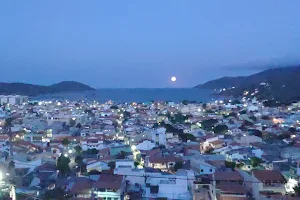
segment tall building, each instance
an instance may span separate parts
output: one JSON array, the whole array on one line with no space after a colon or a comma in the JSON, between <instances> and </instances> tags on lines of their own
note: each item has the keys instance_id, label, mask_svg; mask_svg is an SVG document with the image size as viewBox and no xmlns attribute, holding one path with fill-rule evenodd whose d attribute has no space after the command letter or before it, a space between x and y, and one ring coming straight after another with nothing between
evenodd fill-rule
<instances>
[{"instance_id":1,"label":"tall building","mask_svg":"<svg viewBox=\"0 0 300 200\"><path fill-rule=\"evenodd\" d=\"M27 103L28 101L28 96L16 95L0 95L0 104L4 104L19 105L24 104L22 103Z\"/></svg>"}]
</instances>

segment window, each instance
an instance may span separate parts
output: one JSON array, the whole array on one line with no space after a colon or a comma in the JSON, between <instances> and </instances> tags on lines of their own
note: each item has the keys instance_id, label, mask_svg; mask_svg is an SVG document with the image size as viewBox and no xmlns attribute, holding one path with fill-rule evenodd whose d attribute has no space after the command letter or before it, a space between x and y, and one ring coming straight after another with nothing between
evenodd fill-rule
<instances>
[{"instance_id":1,"label":"window","mask_svg":"<svg viewBox=\"0 0 300 200\"><path fill-rule=\"evenodd\" d=\"M201 169L201 173L202 172L205 170Z\"/></svg>"},{"instance_id":2,"label":"window","mask_svg":"<svg viewBox=\"0 0 300 200\"><path fill-rule=\"evenodd\" d=\"M112 198L111 197L107 197L107 200L112 200Z\"/></svg>"},{"instance_id":3,"label":"window","mask_svg":"<svg viewBox=\"0 0 300 200\"><path fill-rule=\"evenodd\" d=\"M211 172L214 170L210 169L210 173Z\"/></svg>"},{"instance_id":4,"label":"window","mask_svg":"<svg viewBox=\"0 0 300 200\"><path fill-rule=\"evenodd\" d=\"M114 200L118 200L120 198L114 198Z\"/></svg>"}]
</instances>

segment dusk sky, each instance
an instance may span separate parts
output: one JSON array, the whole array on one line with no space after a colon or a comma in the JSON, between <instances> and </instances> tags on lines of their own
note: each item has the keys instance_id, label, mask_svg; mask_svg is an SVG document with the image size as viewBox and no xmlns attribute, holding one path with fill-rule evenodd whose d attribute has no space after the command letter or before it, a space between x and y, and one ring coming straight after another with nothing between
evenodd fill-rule
<instances>
[{"instance_id":1,"label":"dusk sky","mask_svg":"<svg viewBox=\"0 0 300 200\"><path fill-rule=\"evenodd\" d=\"M118 88L145 87L149 88L170 87L191 87L209 80L225 76L247 75L271 66L300 64L300 0L254 0L250 1L234 0L184 0L180 1L170 0L153 0L149 1L137 0L113 0L107 1L93 0L83 1L71 0L67 1L55 0L42 1L38 0L29 0L17 1L9 0L0 2L0 82L22 82L47 85L65 80L71 80L83 82L97 88ZM170 80L171 76L176 76L177 80L174 84Z\"/></svg>"}]
</instances>

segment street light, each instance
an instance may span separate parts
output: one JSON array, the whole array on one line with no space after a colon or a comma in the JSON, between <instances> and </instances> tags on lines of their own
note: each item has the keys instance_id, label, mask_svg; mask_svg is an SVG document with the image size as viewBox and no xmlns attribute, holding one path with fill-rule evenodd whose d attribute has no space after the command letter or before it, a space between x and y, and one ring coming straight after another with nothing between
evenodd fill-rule
<instances>
[{"instance_id":1,"label":"street light","mask_svg":"<svg viewBox=\"0 0 300 200\"><path fill-rule=\"evenodd\" d=\"M136 146L134 145L131 146L132 151L135 151L136 150Z\"/></svg>"}]
</instances>

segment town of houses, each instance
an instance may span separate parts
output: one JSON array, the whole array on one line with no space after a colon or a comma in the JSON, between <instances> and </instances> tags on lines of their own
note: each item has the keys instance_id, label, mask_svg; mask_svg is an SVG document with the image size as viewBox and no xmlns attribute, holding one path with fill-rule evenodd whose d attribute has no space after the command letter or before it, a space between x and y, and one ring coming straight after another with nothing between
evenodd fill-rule
<instances>
[{"instance_id":1,"label":"town of houses","mask_svg":"<svg viewBox=\"0 0 300 200\"><path fill-rule=\"evenodd\" d=\"M131 102L119 104L110 101L104 104L94 101L31 101L19 96L1 96L0 123L0 147L1 151L0 174L1 198L23 199L121 200L138 199L169 200L265 200L269 199L280 200L289 200L300 199L300 185L298 186L300 171L300 103L278 107L269 107L255 99L245 99L225 100L203 103L185 101L181 102L145 102L141 103Z\"/></svg>"}]
</instances>

